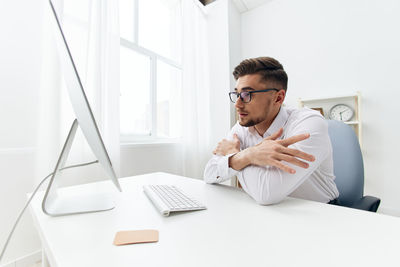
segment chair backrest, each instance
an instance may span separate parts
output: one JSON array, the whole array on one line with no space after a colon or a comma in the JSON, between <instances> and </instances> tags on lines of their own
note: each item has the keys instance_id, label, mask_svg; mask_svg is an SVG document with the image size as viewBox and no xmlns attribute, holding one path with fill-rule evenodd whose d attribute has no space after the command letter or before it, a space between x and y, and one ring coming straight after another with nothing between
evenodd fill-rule
<instances>
[{"instance_id":1,"label":"chair backrest","mask_svg":"<svg viewBox=\"0 0 400 267\"><path fill-rule=\"evenodd\" d=\"M349 206L356 201L363 197L364 179L364 173L363 160L358 139L352 127L342 122L333 120L328 120L328 130L332 145L333 153L334 173L336 177L335 182L339 192L339 199L342 206Z\"/></svg>"}]
</instances>

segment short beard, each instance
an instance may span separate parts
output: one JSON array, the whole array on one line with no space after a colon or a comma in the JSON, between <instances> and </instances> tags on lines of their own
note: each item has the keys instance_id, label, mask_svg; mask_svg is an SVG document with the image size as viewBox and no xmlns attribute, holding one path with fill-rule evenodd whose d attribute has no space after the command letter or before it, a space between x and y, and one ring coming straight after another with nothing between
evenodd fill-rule
<instances>
[{"instance_id":1,"label":"short beard","mask_svg":"<svg viewBox=\"0 0 400 267\"><path fill-rule=\"evenodd\" d=\"M262 122L264 120L260 119L255 119L257 120L251 120L244 124L242 124L239 120L239 124L244 127L249 127L254 126Z\"/></svg>"}]
</instances>

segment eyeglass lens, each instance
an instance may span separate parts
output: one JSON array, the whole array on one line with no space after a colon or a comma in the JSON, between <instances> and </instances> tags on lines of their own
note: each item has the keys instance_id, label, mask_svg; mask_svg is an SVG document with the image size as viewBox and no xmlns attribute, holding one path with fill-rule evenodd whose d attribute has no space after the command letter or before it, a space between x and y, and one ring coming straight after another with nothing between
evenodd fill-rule
<instances>
[{"instance_id":1,"label":"eyeglass lens","mask_svg":"<svg viewBox=\"0 0 400 267\"><path fill-rule=\"evenodd\" d=\"M232 103L233 101L235 104L239 97L240 98L241 98L244 103L245 101L245 103L250 101L251 94L248 92L243 92L239 93L234 93L230 94L231 99Z\"/></svg>"}]
</instances>

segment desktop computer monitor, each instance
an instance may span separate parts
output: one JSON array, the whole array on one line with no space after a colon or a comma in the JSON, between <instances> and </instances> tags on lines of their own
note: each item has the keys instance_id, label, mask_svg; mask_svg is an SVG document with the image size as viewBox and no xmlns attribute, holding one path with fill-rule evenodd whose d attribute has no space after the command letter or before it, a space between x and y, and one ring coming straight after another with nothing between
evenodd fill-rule
<instances>
[{"instance_id":1,"label":"desktop computer monitor","mask_svg":"<svg viewBox=\"0 0 400 267\"><path fill-rule=\"evenodd\" d=\"M52 216L56 216L107 210L112 209L114 206L111 195L104 194L64 196L57 191L57 177L60 170L64 165L68 156L78 126L80 127L88 144L107 175L120 192L121 190L120 186L95 120L84 90L65 36L58 15L54 6L52 0L48 0L55 19L55 35L61 67L71 103L76 116L55 168L44 197L42 204L42 208L45 213Z\"/></svg>"}]
</instances>

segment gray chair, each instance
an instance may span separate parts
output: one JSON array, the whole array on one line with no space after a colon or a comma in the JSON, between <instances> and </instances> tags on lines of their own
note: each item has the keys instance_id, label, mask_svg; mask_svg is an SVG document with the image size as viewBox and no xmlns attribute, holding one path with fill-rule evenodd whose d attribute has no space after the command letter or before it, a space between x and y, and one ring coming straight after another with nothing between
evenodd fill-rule
<instances>
[{"instance_id":1,"label":"gray chair","mask_svg":"<svg viewBox=\"0 0 400 267\"><path fill-rule=\"evenodd\" d=\"M380 199L372 196L363 196L364 182L364 171L363 160L357 136L351 127L342 122L333 120L328 120L328 130L332 145L333 151L334 173L336 177L335 182L339 192L339 205L369 211L376 212L380 203Z\"/></svg>"}]
</instances>

